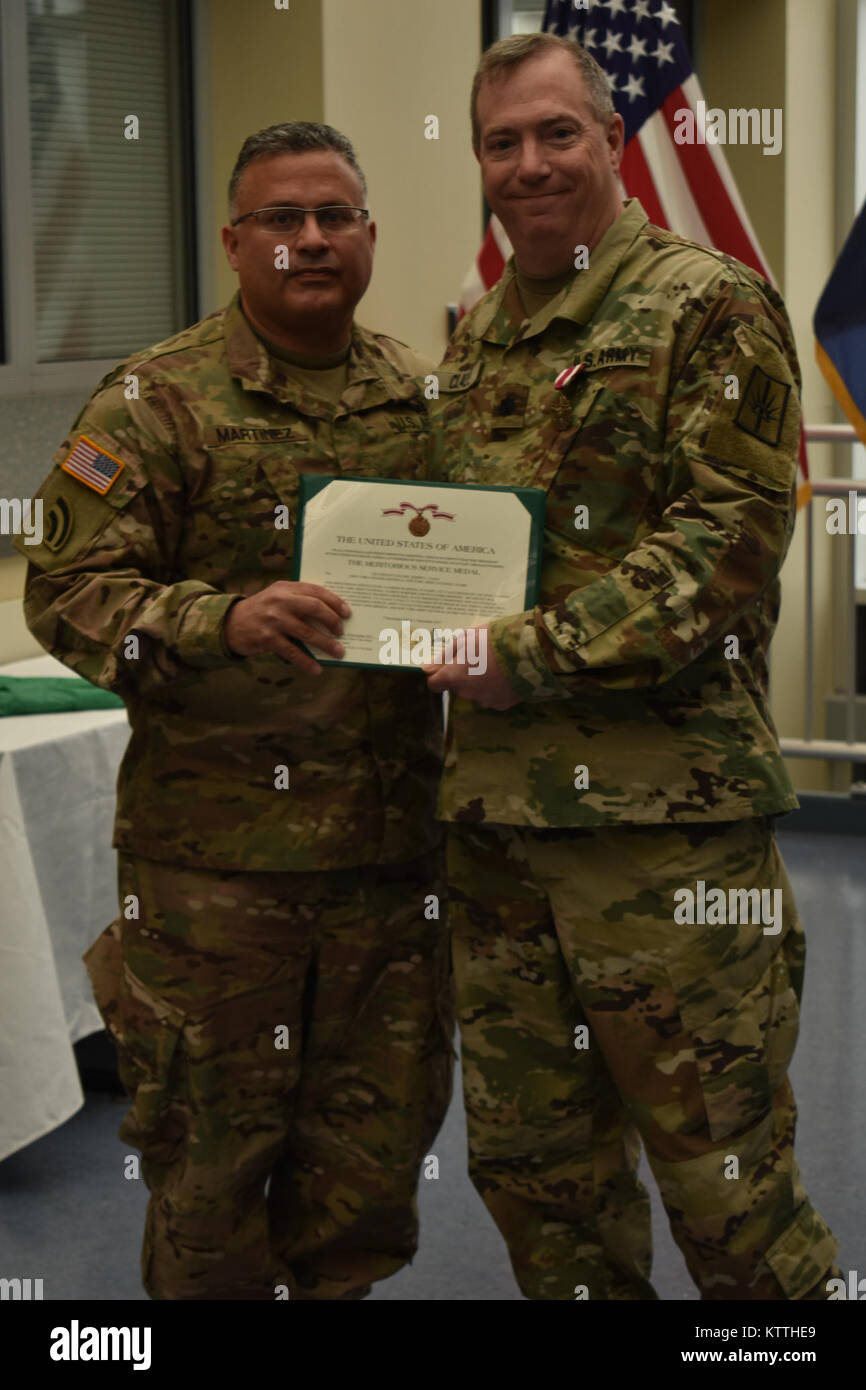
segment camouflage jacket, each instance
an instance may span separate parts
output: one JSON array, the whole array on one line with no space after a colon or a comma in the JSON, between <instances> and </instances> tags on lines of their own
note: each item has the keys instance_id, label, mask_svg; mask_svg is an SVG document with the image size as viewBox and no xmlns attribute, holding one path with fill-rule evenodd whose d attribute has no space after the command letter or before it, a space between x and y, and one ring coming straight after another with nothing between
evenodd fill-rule
<instances>
[{"instance_id":1,"label":"camouflage jacket","mask_svg":"<svg viewBox=\"0 0 866 1390\"><path fill-rule=\"evenodd\" d=\"M442 833L433 813L441 763L441 700L428 694L422 673L325 668L319 677L304 675L278 657L235 657L224 646L221 627L230 604L290 575L299 473L423 477L429 436L424 393L413 375L429 369L424 359L390 338L354 327L347 385L337 411L293 379L252 332L235 298L228 308L123 363L103 380L80 414L37 496L43 498L44 538L40 546L18 544L29 563L24 608L30 629L48 651L93 683L123 696L133 732L119 773L114 846L150 858L215 869L315 870L407 859L430 848ZM81 435L124 465L104 496L60 467Z\"/></svg>"},{"instance_id":2,"label":"camouflage jacket","mask_svg":"<svg viewBox=\"0 0 866 1390\"><path fill-rule=\"evenodd\" d=\"M446 819L554 826L740 819L794 809L798 805L781 758L767 700L767 648L780 610L778 575L793 529L800 415L798 366L790 325L780 295L745 265L653 226L633 198L564 291L526 322L517 295L513 260L499 283L460 323L441 366L433 417L434 477L453 482L536 486L548 491L539 606L490 624L490 645L521 701L508 712L487 711L462 699L454 702L439 811ZM565 389L553 389L557 374L576 363L583 366Z\"/></svg>"}]
</instances>

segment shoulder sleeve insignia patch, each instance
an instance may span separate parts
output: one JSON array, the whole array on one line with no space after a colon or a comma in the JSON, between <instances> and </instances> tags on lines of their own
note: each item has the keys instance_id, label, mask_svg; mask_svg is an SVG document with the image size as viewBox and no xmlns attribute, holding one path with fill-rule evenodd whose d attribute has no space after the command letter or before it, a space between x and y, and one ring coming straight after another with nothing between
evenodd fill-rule
<instances>
[{"instance_id":1,"label":"shoulder sleeve insignia patch","mask_svg":"<svg viewBox=\"0 0 866 1390\"><path fill-rule=\"evenodd\" d=\"M60 467L64 471L101 495L107 494L125 466L123 462L99 447L82 434Z\"/></svg>"},{"instance_id":2,"label":"shoulder sleeve insignia patch","mask_svg":"<svg viewBox=\"0 0 866 1390\"><path fill-rule=\"evenodd\" d=\"M734 422L739 428L772 447L777 447L780 440L791 389L790 384L778 380L770 376L758 366L754 366Z\"/></svg>"},{"instance_id":3,"label":"shoulder sleeve insignia patch","mask_svg":"<svg viewBox=\"0 0 866 1390\"><path fill-rule=\"evenodd\" d=\"M51 550L56 552L64 547L70 535L73 522L73 514L71 506L65 497L58 494L55 500L50 507L47 515L43 539L46 546Z\"/></svg>"}]
</instances>

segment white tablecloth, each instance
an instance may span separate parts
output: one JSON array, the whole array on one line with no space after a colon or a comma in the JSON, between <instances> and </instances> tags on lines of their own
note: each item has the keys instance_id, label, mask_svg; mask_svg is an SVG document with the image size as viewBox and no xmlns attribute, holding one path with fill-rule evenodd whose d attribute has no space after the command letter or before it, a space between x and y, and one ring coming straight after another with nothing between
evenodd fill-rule
<instances>
[{"instance_id":1,"label":"white tablecloth","mask_svg":"<svg viewBox=\"0 0 866 1390\"><path fill-rule=\"evenodd\" d=\"M125 709L7 717L0 719L0 1160L63 1123L84 1104L72 1044L103 1026L80 955L117 914L116 855L111 846L117 770L130 733ZM47 655L0 666L0 676L73 675L64 665Z\"/></svg>"}]
</instances>

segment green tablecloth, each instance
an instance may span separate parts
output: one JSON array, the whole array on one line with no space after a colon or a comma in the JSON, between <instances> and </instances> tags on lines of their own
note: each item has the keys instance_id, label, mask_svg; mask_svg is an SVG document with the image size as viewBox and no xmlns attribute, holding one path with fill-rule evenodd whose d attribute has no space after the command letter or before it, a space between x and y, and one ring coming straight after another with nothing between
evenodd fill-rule
<instances>
[{"instance_id":1,"label":"green tablecloth","mask_svg":"<svg viewBox=\"0 0 866 1390\"><path fill-rule=\"evenodd\" d=\"M118 695L101 689L80 677L18 677L0 676L0 717L9 716L107 708L123 708L124 702Z\"/></svg>"}]
</instances>

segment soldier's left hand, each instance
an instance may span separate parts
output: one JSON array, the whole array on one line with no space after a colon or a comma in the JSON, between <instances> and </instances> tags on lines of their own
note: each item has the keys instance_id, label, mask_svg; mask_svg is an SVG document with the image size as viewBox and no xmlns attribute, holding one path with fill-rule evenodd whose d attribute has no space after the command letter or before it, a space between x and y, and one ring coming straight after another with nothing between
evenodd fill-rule
<instances>
[{"instance_id":1,"label":"soldier's left hand","mask_svg":"<svg viewBox=\"0 0 866 1390\"><path fill-rule=\"evenodd\" d=\"M486 671L465 663L454 662L422 665L422 669L427 676L429 689L435 693L441 693L447 690L462 698L472 700L485 709L506 710L519 703L519 699L505 677L486 639L486 631L468 629L483 634L481 645L477 642L470 650L486 652Z\"/></svg>"}]
</instances>

